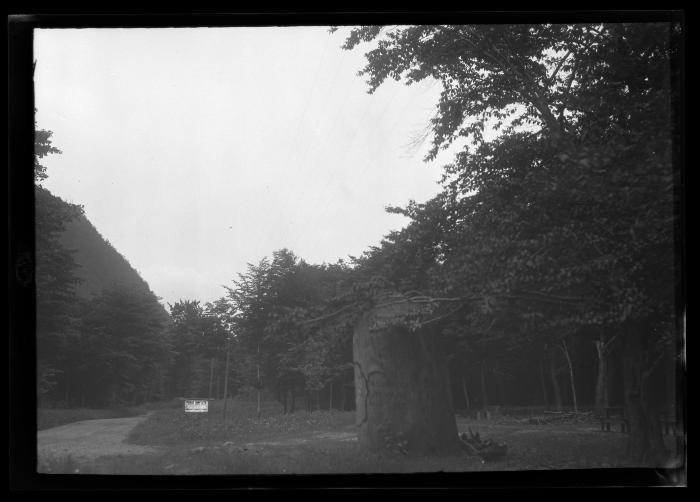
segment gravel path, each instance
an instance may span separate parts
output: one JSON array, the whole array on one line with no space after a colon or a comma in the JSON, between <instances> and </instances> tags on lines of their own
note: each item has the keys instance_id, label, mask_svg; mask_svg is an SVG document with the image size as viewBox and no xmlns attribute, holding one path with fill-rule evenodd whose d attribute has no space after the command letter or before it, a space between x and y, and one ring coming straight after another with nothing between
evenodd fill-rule
<instances>
[{"instance_id":1,"label":"gravel path","mask_svg":"<svg viewBox=\"0 0 700 502\"><path fill-rule=\"evenodd\" d=\"M154 452L155 448L144 446L128 444L124 441L130 431L139 423L145 420L148 415L134 417L90 420L72 423L37 432L37 451L39 460L49 458L61 457L70 455L75 461L88 461L103 455L128 455Z\"/></svg>"}]
</instances>

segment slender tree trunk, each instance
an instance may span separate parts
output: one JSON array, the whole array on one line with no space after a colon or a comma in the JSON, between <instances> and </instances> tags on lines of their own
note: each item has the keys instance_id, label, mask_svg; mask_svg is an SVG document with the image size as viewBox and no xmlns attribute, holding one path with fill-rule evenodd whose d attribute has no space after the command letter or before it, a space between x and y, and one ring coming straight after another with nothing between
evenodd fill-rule
<instances>
[{"instance_id":1,"label":"slender tree trunk","mask_svg":"<svg viewBox=\"0 0 700 502\"><path fill-rule=\"evenodd\" d=\"M157 381L153 378L146 384L143 398L143 402L149 402L149 400L153 392L153 388L156 382Z\"/></svg>"},{"instance_id":2,"label":"slender tree trunk","mask_svg":"<svg viewBox=\"0 0 700 502\"><path fill-rule=\"evenodd\" d=\"M433 454L454 453L459 449L455 416L452 403L445 358L435 334L425 329L413 332L401 327L392 326L386 321L398 313L404 313L403 309L412 309L410 305L379 306L362 316L355 327L353 339L353 350L355 373L356 416L359 433L359 444L367 450L380 451L390 450L398 446L407 452L421 454Z\"/></svg>"},{"instance_id":3,"label":"slender tree trunk","mask_svg":"<svg viewBox=\"0 0 700 502\"><path fill-rule=\"evenodd\" d=\"M548 395L546 387L545 373L544 368L544 359L540 361L540 380L542 392L543 399L543 403L545 408L549 408L549 404Z\"/></svg>"},{"instance_id":4,"label":"slender tree trunk","mask_svg":"<svg viewBox=\"0 0 700 502\"><path fill-rule=\"evenodd\" d=\"M296 395L294 386L292 386L290 390L291 398L290 413L294 412L295 410L295 401Z\"/></svg>"},{"instance_id":5,"label":"slender tree trunk","mask_svg":"<svg viewBox=\"0 0 700 502\"><path fill-rule=\"evenodd\" d=\"M466 410L469 410L471 407L469 396L466 384L466 380L464 376L463 375L461 380L462 386L462 388L465 401L465 404Z\"/></svg>"},{"instance_id":6,"label":"slender tree trunk","mask_svg":"<svg viewBox=\"0 0 700 502\"><path fill-rule=\"evenodd\" d=\"M481 384L482 404L482 408L486 414L487 412L489 402L486 383L486 365L484 360L482 359L480 369Z\"/></svg>"},{"instance_id":7,"label":"slender tree trunk","mask_svg":"<svg viewBox=\"0 0 700 502\"><path fill-rule=\"evenodd\" d=\"M223 415L223 419L226 419L227 406L228 396L228 387L229 373L230 351L230 340L227 339L226 361L225 365L224 376L224 396Z\"/></svg>"},{"instance_id":8,"label":"slender tree trunk","mask_svg":"<svg viewBox=\"0 0 700 502\"><path fill-rule=\"evenodd\" d=\"M333 407L333 382L331 379L330 383L329 396L329 409L330 411Z\"/></svg>"},{"instance_id":9,"label":"slender tree trunk","mask_svg":"<svg viewBox=\"0 0 700 502\"><path fill-rule=\"evenodd\" d=\"M260 343L257 346L258 361L257 362L257 418L260 418L261 414L261 384L260 361Z\"/></svg>"},{"instance_id":10,"label":"slender tree trunk","mask_svg":"<svg viewBox=\"0 0 700 502\"><path fill-rule=\"evenodd\" d=\"M505 390L505 386L502 373L495 373L497 386L499 393L499 399L501 405L505 405L507 400L506 392Z\"/></svg>"},{"instance_id":11,"label":"slender tree trunk","mask_svg":"<svg viewBox=\"0 0 700 502\"><path fill-rule=\"evenodd\" d=\"M556 410L561 412L562 408L562 400L561 393L555 367L554 354L550 349L549 352L549 362L550 374L553 390L555 400Z\"/></svg>"},{"instance_id":12,"label":"slender tree trunk","mask_svg":"<svg viewBox=\"0 0 700 502\"><path fill-rule=\"evenodd\" d=\"M213 394L213 389L214 367L214 358L212 357L210 361L210 374L209 383L208 398L212 400Z\"/></svg>"},{"instance_id":13,"label":"slender tree trunk","mask_svg":"<svg viewBox=\"0 0 700 502\"><path fill-rule=\"evenodd\" d=\"M69 392L70 388L70 379L69 374L70 373L66 372L65 385L65 398L66 406L70 408L70 402L69 398L70 396Z\"/></svg>"},{"instance_id":14,"label":"slender tree trunk","mask_svg":"<svg viewBox=\"0 0 700 502\"><path fill-rule=\"evenodd\" d=\"M570 382L571 388L573 405L575 413L578 413L577 398L575 385L575 381L572 363L568 349L565 340L561 340L561 347L566 359L569 371Z\"/></svg>"},{"instance_id":15,"label":"slender tree trunk","mask_svg":"<svg viewBox=\"0 0 700 502\"><path fill-rule=\"evenodd\" d=\"M641 325L638 332L631 331L625 334L625 352L623 358L623 371L625 391L625 414L629 422L629 440L627 453L631 460L638 462L643 466L661 467L663 462L668 458L668 452L663 441L662 433L658 418L658 409L649 400L648 383L654 368L645 367L644 352L646 343L644 329Z\"/></svg>"},{"instance_id":16,"label":"slender tree trunk","mask_svg":"<svg viewBox=\"0 0 700 502\"><path fill-rule=\"evenodd\" d=\"M602 414L605 408L609 407L608 376L608 351L601 335L601 339L595 341L598 360L598 364L596 377L595 400L595 409L598 414Z\"/></svg>"}]
</instances>

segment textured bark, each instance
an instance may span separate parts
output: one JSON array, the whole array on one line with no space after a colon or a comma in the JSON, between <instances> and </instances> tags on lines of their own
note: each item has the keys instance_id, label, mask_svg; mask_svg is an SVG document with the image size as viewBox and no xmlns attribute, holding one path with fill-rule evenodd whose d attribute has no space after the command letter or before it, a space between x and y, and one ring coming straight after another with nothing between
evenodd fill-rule
<instances>
[{"instance_id":1,"label":"textured bark","mask_svg":"<svg viewBox=\"0 0 700 502\"><path fill-rule=\"evenodd\" d=\"M391 450L398 446L407 452L421 454L440 454L455 453L459 450L456 423L450 391L446 360L440 348L438 339L429 331L412 332L405 328L384 326L376 327L377 321L400 312L407 307L391 306L373 310L362 317L356 326L353 339L353 347L355 374L356 415L359 432L359 443L366 449L372 451Z\"/></svg>"}]
</instances>

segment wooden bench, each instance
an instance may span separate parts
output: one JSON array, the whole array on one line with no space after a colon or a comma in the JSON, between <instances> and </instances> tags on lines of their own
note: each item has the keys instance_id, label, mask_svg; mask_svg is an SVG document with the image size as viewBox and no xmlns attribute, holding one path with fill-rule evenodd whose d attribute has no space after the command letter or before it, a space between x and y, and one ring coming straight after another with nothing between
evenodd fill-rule
<instances>
[{"instance_id":1,"label":"wooden bench","mask_svg":"<svg viewBox=\"0 0 700 502\"><path fill-rule=\"evenodd\" d=\"M614 431L613 424L619 424L621 433L629 433L629 422L625 417L623 408L619 407L610 407L605 409L600 419L601 423L601 430L605 432L610 432Z\"/></svg>"}]
</instances>

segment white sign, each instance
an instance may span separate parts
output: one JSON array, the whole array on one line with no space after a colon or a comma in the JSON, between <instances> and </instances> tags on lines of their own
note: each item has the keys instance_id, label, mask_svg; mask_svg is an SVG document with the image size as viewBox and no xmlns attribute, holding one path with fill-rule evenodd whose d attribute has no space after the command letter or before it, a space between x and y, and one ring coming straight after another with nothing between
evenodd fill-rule
<instances>
[{"instance_id":1,"label":"white sign","mask_svg":"<svg viewBox=\"0 0 700 502\"><path fill-rule=\"evenodd\" d=\"M185 400L185 412L208 412L208 400Z\"/></svg>"}]
</instances>

